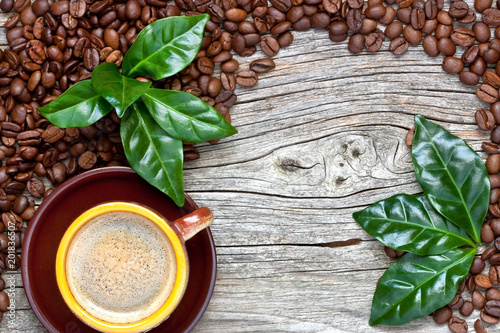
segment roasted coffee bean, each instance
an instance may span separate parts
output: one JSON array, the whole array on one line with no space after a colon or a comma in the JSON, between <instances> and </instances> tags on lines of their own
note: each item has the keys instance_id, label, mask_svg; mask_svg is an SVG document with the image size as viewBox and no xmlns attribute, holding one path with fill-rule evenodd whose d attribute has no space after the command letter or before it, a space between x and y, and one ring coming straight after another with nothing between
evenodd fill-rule
<instances>
[{"instance_id":1,"label":"roasted coffee bean","mask_svg":"<svg viewBox=\"0 0 500 333\"><path fill-rule=\"evenodd\" d=\"M480 319L486 323L493 325L498 323L499 322L499 318L490 315L485 312L484 307L480 314Z\"/></svg>"},{"instance_id":2,"label":"roasted coffee bean","mask_svg":"<svg viewBox=\"0 0 500 333\"><path fill-rule=\"evenodd\" d=\"M258 80L258 76L257 75L254 71L250 70L245 70L238 72L236 76L236 83L242 86L251 87L257 84Z\"/></svg>"},{"instance_id":3,"label":"roasted coffee bean","mask_svg":"<svg viewBox=\"0 0 500 333\"><path fill-rule=\"evenodd\" d=\"M293 6L286 14L288 22L289 21L293 23L297 22L300 19L304 16L304 10L302 6ZM328 11L328 10L326 7L325 9Z\"/></svg>"},{"instance_id":4,"label":"roasted coffee bean","mask_svg":"<svg viewBox=\"0 0 500 333\"><path fill-rule=\"evenodd\" d=\"M499 144L500 142L500 126L496 126L491 133L490 138L493 144ZM491 148L493 148L492 146Z\"/></svg>"},{"instance_id":5,"label":"roasted coffee bean","mask_svg":"<svg viewBox=\"0 0 500 333\"><path fill-rule=\"evenodd\" d=\"M413 2L413 0L396 0L396 2L397 6L401 8L405 8L411 6Z\"/></svg>"},{"instance_id":6,"label":"roasted coffee bean","mask_svg":"<svg viewBox=\"0 0 500 333\"><path fill-rule=\"evenodd\" d=\"M436 28L436 33L435 31L436 37L437 39L446 38L450 37L453 30L453 26L449 25L442 24L438 24Z\"/></svg>"},{"instance_id":7,"label":"roasted coffee bean","mask_svg":"<svg viewBox=\"0 0 500 333\"><path fill-rule=\"evenodd\" d=\"M473 303L469 301L465 301L463 305L460 307L459 312L464 316L470 316L472 313L474 309Z\"/></svg>"},{"instance_id":8,"label":"roasted coffee bean","mask_svg":"<svg viewBox=\"0 0 500 333\"><path fill-rule=\"evenodd\" d=\"M457 317L452 317L448 322L448 326L451 331L455 333L467 333L468 329L468 325L467 325L466 321L461 318Z\"/></svg>"},{"instance_id":9,"label":"roasted coffee bean","mask_svg":"<svg viewBox=\"0 0 500 333\"><path fill-rule=\"evenodd\" d=\"M54 164L51 169L53 174L54 182L57 183L62 183L66 178L67 172L67 168L65 164L61 162L57 162L59 163Z\"/></svg>"},{"instance_id":10,"label":"roasted coffee bean","mask_svg":"<svg viewBox=\"0 0 500 333\"><path fill-rule=\"evenodd\" d=\"M485 294L485 297L487 301L493 300L500 301L500 290L495 288L491 288L487 290Z\"/></svg>"},{"instance_id":11,"label":"roasted coffee bean","mask_svg":"<svg viewBox=\"0 0 500 333\"><path fill-rule=\"evenodd\" d=\"M474 328L476 332L477 333L487 333L486 329L485 329L483 324L482 323L478 318L474 323Z\"/></svg>"},{"instance_id":12,"label":"roasted coffee bean","mask_svg":"<svg viewBox=\"0 0 500 333\"><path fill-rule=\"evenodd\" d=\"M496 64L500 59L500 52L497 50L492 48L488 48L483 52L482 57L486 63L492 64Z\"/></svg>"},{"instance_id":13,"label":"roasted coffee bean","mask_svg":"<svg viewBox=\"0 0 500 333\"><path fill-rule=\"evenodd\" d=\"M285 22L281 22L273 26L270 31L272 35L278 35L284 33L289 29L292 27L292 23L288 21L283 21ZM234 46L233 47L234 49Z\"/></svg>"},{"instance_id":14,"label":"roasted coffee bean","mask_svg":"<svg viewBox=\"0 0 500 333\"><path fill-rule=\"evenodd\" d=\"M221 90L222 86L221 80L220 80L217 78L211 78L211 79L208 86L208 93L211 98L212 96L212 98L217 96Z\"/></svg>"},{"instance_id":15,"label":"roasted coffee bean","mask_svg":"<svg viewBox=\"0 0 500 333\"><path fill-rule=\"evenodd\" d=\"M354 9L350 9L346 17L346 22L349 29L350 30L354 32L357 32L362 26L363 21L362 20L362 14L360 10Z\"/></svg>"},{"instance_id":16,"label":"roasted coffee bean","mask_svg":"<svg viewBox=\"0 0 500 333\"><path fill-rule=\"evenodd\" d=\"M498 188L493 188L491 189L490 198L490 204L494 204L498 202L500 198L500 189Z\"/></svg>"},{"instance_id":17,"label":"roasted coffee bean","mask_svg":"<svg viewBox=\"0 0 500 333\"><path fill-rule=\"evenodd\" d=\"M496 89L500 88L500 76L495 73L495 72L487 70L483 75L483 83L487 84L491 86Z\"/></svg>"},{"instance_id":18,"label":"roasted coffee bean","mask_svg":"<svg viewBox=\"0 0 500 333\"><path fill-rule=\"evenodd\" d=\"M30 130L28 131L20 132L17 136L17 143L21 146L33 146L38 145L41 141L41 135L39 131L34 130Z\"/></svg>"},{"instance_id":19,"label":"roasted coffee bean","mask_svg":"<svg viewBox=\"0 0 500 333\"><path fill-rule=\"evenodd\" d=\"M432 35L428 35L423 38L423 40L422 45L426 54L432 57L436 57L439 53L438 46L438 41L436 37Z\"/></svg>"},{"instance_id":20,"label":"roasted coffee bean","mask_svg":"<svg viewBox=\"0 0 500 333\"><path fill-rule=\"evenodd\" d=\"M29 193L33 196L37 198L42 198L45 192L45 187L43 183L40 179L36 178L31 178L27 183L27 189Z\"/></svg>"},{"instance_id":21,"label":"roasted coffee bean","mask_svg":"<svg viewBox=\"0 0 500 333\"><path fill-rule=\"evenodd\" d=\"M29 201L27 197L23 195L19 195L14 201L12 207L13 212L19 215L22 214L29 205Z\"/></svg>"},{"instance_id":22,"label":"roasted coffee bean","mask_svg":"<svg viewBox=\"0 0 500 333\"><path fill-rule=\"evenodd\" d=\"M41 137L44 141L49 143L53 143L63 138L65 134L64 130L54 125L49 125L42 134Z\"/></svg>"},{"instance_id":23,"label":"roasted coffee bean","mask_svg":"<svg viewBox=\"0 0 500 333\"><path fill-rule=\"evenodd\" d=\"M270 0L271 3L275 8L284 13L288 11L291 7L292 5L290 0Z\"/></svg>"},{"instance_id":24,"label":"roasted coffee bean","mask_svg":"<svg viewBox=\"0 0 500 333\"><path fill-rule=\"evenodd\" d=\"M448 322L452 316L452 312L450 308L447 306L445 306L441 308L435 311L434 310L433 317L434 321L438 324L441 325Z\"/></svg>"},{"instance_id":25,"label":"roasted coffee bean","mask_svg":"<svg viewBox=\"0 0 500 333\"><path fill-rule=\"evenodd\" d=\"M498 250L493 246L489 247L481 254L481 259L484 261L488 260L493 254L498 253Z\"/></svg>"},{"instance_id":26,"label":"roasted coffee bean","mask_svg":"<svg viewBox=\"0 0 500 333\"><path fill-rule=\"evenodd\" d=\"M489 261L491 265L495 266L500 265L500 253L494 253L496 254L492 254L488 260Z\"/></svg>"},{"instance_id":27,"label":"roasted coffee bean","mask_svg":"<svg viewBox=\"0 0 500 333\"><path fill-rule=\"evenodd\" d=\"M0 291L0 311L4 312L8 311L8 309L10 305L10 301L8 295L5 291Z\"/></svg>"},{"instance_id":28,"label":"roasted coffee bean","mask_svg":"<svg viewBox=\"0 0 500 333\"><path fill-rule=\"evenodd\" d=\"M463 54L461 58L465 65L466 64L470 64L472 63L478 58L479 54L479 50L478 46L471 46L473 47L469 47Z\"/></svg>"},{"instance_id":29,"label":"roasted coffee bean","mask_svg":"<svg viewBox=\"0 0 500 333\"><path fill-rule=\"evenodd\" d=\"M245 20L247 16L247 13L242 9L236 8L232 8L228 10L227 10L224 15L229 20L235 22L240 22Z\"/></svg>"},{"instance_id":30,"label":"roasted coffee bean","mask_svg":"<svg viewBox=\"0 0 500 333\"><path fill-rule=\"evenodd\" d=\"M340 9L342 2L341 0L322 0L323 7L328 13L332 14L336 14Z\"/></svg>"},{"instance_id":31,"label":"roasted coffee bean","mask_svg":"<svg viewBox=\"0 0 500 333\"><path fill-rule=\"evenodd\" d=\"M55 15L59 16L61 15L69 12L69 1L65 0L62 0L54 2L50 5L50 12Z\"/></svg>"},{"instance_id":32,"label":"roasted coffee bean","mask_svg":"<svg viewBox=\"0 0 500 333\"><path fill-rule=\"evenodd\" d=\"M449 306L451 310L456 310L460 308L463 304L464 300L460 295L456 295L448 305Z\"/></svg>"},{"instance_id":33,"label":"roasted coffee bean","mask_svg":"<svg viewBox=\"0 0 500 333\"><path fill-rule=\"evenodd\" d=\"M500 9L492 8L487 8L489 9L485 9L482 13L482 21L489 26L497 27L500 26Z\"/></svg>"},{"instance_id":34,"label":"roasted coffee bean","mask_svg":"<svg viewBox=\"0 0 500 333\"><path fill-rule=\"evenodd\" d=\"M481 239L483 242L484 243L490 243L494 241L494 234L489 224L485 223L484 223L481 229Z\"/></svg>"},{"instance_id":35,"label":"roasted coffee bean","mask_svg":"<svg viewBox=\"0 0 500 333\"><path fill-rule=\"evenodd\" d=\"M0 3L0 8L3 12L7 13L11 11L13 9L14 5L14 0L1 0Z\"/></svg>"},{"instance_id":36,"label":"roasted coffee bean","mask_svg":"<svg viewBox=\"0 0 500 333\"><path fill-rule=\"evenodd\" d=\"M491 8L493 0L475 0L474 3L474 7L478 12L482 12L487 9L490 8Z\"/></svg>"},{"instance_id":37,"label":"roasted coffee bean","mask_svg":"<svg viewBox=\"0 0 500 333\"><path fill-rule=\"evenodd\" d=\"M264 53L270 57L274 56L275 55L279 52L280 47L278 41L274 38L270 36L265 36L260 43L261 48Z\"/></svg>"},{"instance_id":38,"label":"roasted coffee bean","mask_svg":"<svg viewBox=\"0 0 500 333\"><path fill-rule=\"evenodd\" d=\"M26 82L21 79L16 77L12 82L10 86L10 92L12 96L17 96L21 94L24 89L26 85Z\"/></svg>"},{"instance_id":39,"label":"roasted coffee bean","mask_svg":"<svg viewBox=\"0 0 500 333\"><path fill-rule=\"evenodd\" d=\"M481 273L477 275L476 275L474 279L476 286L480 288L487 289L492 287L492 283L489 278L489 277Z\"/></svg>"},{"instance_id":40,"label":"roasted coffee bean","mask_svg":"<svg viewBox=\"0 0 500 333\"><path fill-rule=\"evenodd\" d=\"M257 73L264 73L269 71L275 68L276 67L275 62L271 59L267 58L263 58L261 59L257 59L251 62L250 67L250 69Z\"/></svg>"},{"instance_id":41,"label":"roasted coffee bean","mask_svg":"<svg viewBox=\"0 0 500 333\"><path fill-rule=\"evenodd\" d=\"M476 93L479 99L487 103L493 103L497 101L498 99L498 90L491 86L486 84L482 84L477 88Z\"/></svg>"},{"instance_id":42,"label":"roasted coffee bean","mask_svg":"<svg viewBox=\"0 0 500 333\"><path fill-rule=\"evenodd\" d=\"M500 172L500 154L490 154L487 158L487 159L485 163L487 169L490 174L495 174L499 172Z\"/></svg>"},{"instance_id":43,"label":"roasted coffee bean","mask_svg":"<svg viewBox=\"0 0 500 333\"><path fill-rule=\"evenodd\" d=\"M411 128L407 133L405 139L406 146L411 149L413 141L415 133L415 128Z\"/></svg>"},{"instance_id":44,"label":"roasted coffee bean","mask_svg":"<svg viewBox=\"0 0 500 333\"><path fill-rule=\"evenodd\" d=\"M494 300L489 300L491 301L487 301L483 309L485 313L491 316L496 317L500 317L500 301Z\"/></svg>"},{"instance_id":45,"label":"roasted coffee bean","mask_svg":"<svg viewBox=\"0 0 500 333\"><path fill-rule=\"evenodd\" d=\"M469 7L467 3L463 1L456 1L452 3L451 2L450 8L448 12L450 17L457 19L459 19L465 17L468 13Z\"/></svg>"},{"instance_id":46,"label":"roasted coffee bean","mask_svg":"<svg viewBox=\"0 0 500 333\"><path fill-rule=\"evenodd\" d=\"M349 38L348 49L351 53L359 53L364 49L365 43L365 37L363 34L359 33L355 33Z\"/></svg>"},{"instance_id":47,"label":"roasted coffee bean","mask_svg":"<svg viewBox=\"0 0 500 333\"><path fill-rule=\"evenodd\" d=\"M464 66L463 62L458 58L449 56L444 58L442 67L445 72L452 74L457 74L459 73L463 70Z\"/></svg>"},{"instance_id":48,"label":"roasted coffee bean","mask_svg":"<svg viewBox=\"0 0 500 333\"><path fill-rule=\"evenodd\" d=\"M222 86L225 90L232 91L235 89L236 83L236 79L234 75L235 74L227 73L223 73L225 72L221 73L221 82Z\"/></svg>"},{"instance_id":49,"label":"roasted coffee bean","mask_svg":"<svg viewBox=\"0 0 500 333\"><path fill-rule=\"evenodd\" d=\"M214 69L214 63L207 57L202 57L197 60L196 65L199 71L204 74L208 74L209 75L213 73Z\"/></svg>"},{"instance_id":50,"label":"roasted coffee bean","mask_svg":"<svg viewBox=\"0 0 500 333\"><path fill-rule=\"evenodd\" d=\"M87 70L91 71L96 68L99 64L100 60L99 53L96 49L92 48L88 48L84 50L83 59L83 63L84 65ZM112 62L110 61L109 61L107 62Z\"/></svg>"},{"instance_id":51,"label":"roasted coffee bean","mask_svg":"<svg viewBox=\"0 0 500 333\"><path fill-rule=\"evenodd\" d=\"M390 39L394 39L398 37L402 34L403 30L403 26L400 22L394 21L386 27L385 31L385 35Z\"/></svg>"},{"instance_id":52,"label":"roasted coffee bean","mask_svg":"<svg viewBox=\"0 0 500 333\"><path fill-rule=\"evenodd\" d=\"M398 259L401 255L405 254L403 253L405 252L401 253L401 251L396 251L393 249L386 246L384 246L384 250L386 254L386 255L392 259Z\"/></svg>"},{"instance_id":53,"label":"roasted coffee bean","mask_svg":"<svg viewBox=\"0 0 500 333\"><path fill-rule=\"evenodd\" d=\"M71 0L69 6L69 11L72 17L77 18L83 17L85 14L87 10L87 5L85 1L83 0Z\"/></svg>"},{"instance_id":54,"label":"roasted coffee bean","mask_svg":"<svg viewBox=\"0 0 500 333\"><path fill-rule=\"evenodd\" d=\"M465 71L465 70L459 73L459 80L464 84L474 86L478 84L480 79L480 77L476 74L469 71Z\"/></svg>"},{"instance_id":55,"label":"roasted coffee bean","mask_svg":"<svg viewBox=\"0 0 500 333\"><path fill-rule=\"evenodd\" d=\"M86 170L91 169L95 165L97 161L97 157L94 152L90 151L85 151L78 159L78 163L81 168Z\"/></svg>"},{"instance_id":56,"label":"roasted coffee bean","mask_svg":"<svg viewBox=\"0 0 500 333\"><path fill-rule=\"evenodd\" d=\"M496 218L494 218L490 220L490 225L496 236L500 236L500 219ZM492 188L496 188L500 187L498 185L500 181L500 175L490 175L490 180L491 186ZM495 247L498 249L496 240L495 242Z\"/></svg>"},{"instance_id":57,"label":"roasted coffee bean","mask_svg":"<svg viewBox=\"0 0 500 333\"><path fill-rule=\"evenodd\" d=\"M417 30L413 29L411 25L407 25L403 30L403 34L404 38L408 41L408 43L414 46L419 45L422 40L422 34L420 30Z\"/></svg>"},{"instance_id":58,"label":"roasted coffee bean","mask_svg":"<svg viewBox=\"0 0 500 333\"><path fill-rule=\"evenodd\" d=\"M390 50L393 54L398 55L404 54L408 49L409 48L409 44L404 37L398 37L394 39L390 42L389 48Z\"/></svg>"},{"instance_id":59,"label":"roasted coffee bean","mask_svg":"<svg viewBox=\"0 0 500 333\"><path fill-rule=\"evenodd\" d=\"M1 134L5 137L15 138L21 130L22 129L21 126L12 122L2 122L1 127Z\"/></svg>"},{"instance_id":60,"label":"roasted coffee bean","mask_svg":"<svg viewBox=\"0 0 500 333\"><path fill-rule=\"evenodd\" d=\"M396 13L397 20L404 24L408 25L411 24L411 9L409 8L399 8Z\"/></svg>"},{"instance_id":61,"label":"roasted coffee bean","mask_svg":"<svg viewBox=\"0 0 500 333\"><path fill-rule=\"evenodd\" d=\"M330 18L328 14L324 13L316 13L312 16L311 23L314 28L321 29L327 29L330 23Z\"/></svg>"},{"instance_id":62,"label":"roasted coffee bean","mask_svg":"<svg viewBox=\"0 0 500 333\"><path fill-rule=\"evenodd\" d=\"M385 38L385 36L380 30L372 33L365 38L365 46L368 52L375 52L379 50L380 49Z\"/></svg>"},{"instance_id":63,"label":"roasted coffee bean","mask_svg":"<svg viewBox=\"0 0 500 333\"><path fill-rule=\"evenodd\" d=\"M18 155L24 159L25 160L34 160L38 155L38 148L29 146L20 146L17 151Z\"/></svg>"},{"instance_id":64,"label":"roasted coffee bean","mask_svg":"<svg viewBox=\"0 0 500 333\"><path fill-rule=\"evenodd\" d=\"M423 28L425 24L426 19L424 10L419 8L413 8L411 12L410 20L412 28L416 30L419 30Z\"/></svg>"},{"instance_id":65,"label":"roasted coffee bean","mask_svg":"<svg viewBox=\"0 0 500 333\"><path fill-rule=\"evenodd\" d=\"M479 291L477 290L473 291L473 292L471 297L473 305L475 308L480 310L483 309L484 305L486 304L486 300L482 293Z\"/></svg>"},{"instance_id":66,"label":"roasted coffee bean","mask_svg":"<svg viewBox=\"0 0 500 333\"><path fill-rule=\"evenodd\" d=\"M42 164L46 167L50 167L54 165L59 159L59 150L56 149L56 148L50 147L44 154L43 152Z\"/></svg>"},{"instance_id":67,"label":"roasted coffee bean","mask_svg":"<svg viewBox=\"0 0 500 333\"><path fill-rule=\"evenodd\" d=\"M488 42L491 36L490 28L483 22L475 22L472 27L472 31L473 31L476 37L476 40L481 43Z\"/></svg>"},{"instance_id":68,"label":"roasted coffee bean","mask_svg":"<svg viewBox=\"0 0 500 333\"><path fill-rule=\"evenodd\" d=\"M227 61L222 64L221 65L221 69L222 71L227 73L231 73L237 70L239 66L239 64L237 60L232 59L228 61Z\"/></svg>"},{"instance_id":69,"label":"roasted coffee bean","mask_svg":"<svg viewBox=\"0 0 500 333\"><path fill-rule=\"evenodd\" d=\"M475 257L473 260L470 270L470 273L475 275L481 273L485 267L485 262L480 258L479 257Z\"/></svg>"},{"instance_id":70,"label":"roasted coffee bean","mask_svg":"<svg viewBox=\"0 0 500 333\"><path fill-rule=\"evenodd\" d=\"M460 46L467 47L471 46L474 44L475 40L475 34L473 31L463 27L455 27L452 32L450 37L454 43Z\"/></svg>"}]
</instances>

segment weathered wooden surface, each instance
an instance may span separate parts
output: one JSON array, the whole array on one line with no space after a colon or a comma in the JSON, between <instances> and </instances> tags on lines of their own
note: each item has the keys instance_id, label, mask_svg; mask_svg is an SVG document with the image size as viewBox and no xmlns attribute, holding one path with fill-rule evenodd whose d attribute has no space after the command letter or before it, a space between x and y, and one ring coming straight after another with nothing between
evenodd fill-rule
<instances>
[{"instance_id":1,"label":"weathered wooden surface","mask_svg":"<svg viewBox=\"0 0 500 333\"><path fill-rule=\"evenodd\" d=\"M295 42L275 57L277 69L261 76L255 88L238 89L238 103L231 111L232 120L240 133L215 145L204 144L197 146L202 158L185 164L185 188L200 205L210 206L216 217L212 230L218 251L218 275L214 294L210 305L194 333L229 332L449 332L446 326L439 327L429 318L422 318L402 327L368 327L372 294L377 280L391 263L383 252L383 247L364 232L352 218L352 213L376 201L398 193L418 193L420 189L414 178L409 151L404 142L407 130L412 127L413 115L419 113L439 123L478 150L488 134L477 129L473 117L475 109L486 106L475 97L475 89L461 84L456 76L445 74L441 68L442 57L431 59L418 47L411 47L407 54L397 58L387 51L388 41L377 54L349 55L345 43L332 44L324 31L294 32ZM31 311L23 292L21 278L17 273L17 316L15 328L1 323L0 332L46 332ZM242 60L241 69L246 69L250 61L263 55L259 52L251 58ZM478 310L467 320L472 332Z\"/></svg>"}]
</instances>

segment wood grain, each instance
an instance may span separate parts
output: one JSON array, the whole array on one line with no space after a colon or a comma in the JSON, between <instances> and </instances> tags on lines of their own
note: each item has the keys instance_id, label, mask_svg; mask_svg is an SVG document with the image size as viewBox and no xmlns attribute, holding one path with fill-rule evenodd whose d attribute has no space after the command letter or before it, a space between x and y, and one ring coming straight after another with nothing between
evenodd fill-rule
<instances>
[{"instance_id":1,"label":"wood grain","mask_svg":"<svg viewBox=\"0 0 500 333\"><path fill-rule=\"evenodd\" d=\"M354 56L347 51L347 43L333 44L324 30L294 33L294 43L275 56L276 70L260 75L257 87L237 89L238 101L231 111L232 122L240 133L215 145L198 144L201 159L185 163L185 189L196 201L212 209L216 218L212 229L218 253L218 272L215 290L210 306L194 332L305 332L449 332L447 325L440 327L429 318L423 318L401 327L368 327L372 296L377 280L392 262L384 254L382 245L366 234L352 218L351 214L376 201L398 193L419 193L420 189L413 174L410 152L405 144L405 134L412 126L414 114L420 113L464 139L477 151L490 134L477 129L473 117L476 109L487 106L475 97L475 88L462 85L456 76L444 73L441 68L442 56L430 59L420 47L411 47L408 53L397 57L388 52L388 40L377 54L363 52ZM0 326L0 332L45 332L31 311L22 290L22 283L17 273L17 327ZM240 59L240 69L246 69L252 60L263 57L259 50L253 57ZM467 321L471 330L478 315L477 309ZM4 33L0 32L0 43L5 44ZM0 24L6 19L2 13Z\"/></svg>"}]
</instances>

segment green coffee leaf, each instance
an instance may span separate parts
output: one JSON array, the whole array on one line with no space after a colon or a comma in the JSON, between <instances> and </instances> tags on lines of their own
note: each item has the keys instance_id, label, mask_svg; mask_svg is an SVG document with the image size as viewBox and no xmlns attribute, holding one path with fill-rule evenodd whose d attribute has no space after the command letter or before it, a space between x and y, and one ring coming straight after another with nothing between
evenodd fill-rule
<instances>
[{"instance_id":1,"label":"green coffee leaf","mask_svg":"<svg viewBox=\"0 0 500 333\"><path fill-rule=\"evenodd\" d=\"M140 176L166 194L179 206L184 206L183 175L183 148L182 141L171 137L155 122L144 105L141 101L137 101L130 106L125 113L121 123L120 132L125 154L131 166Z\"/></svg>"},{"instance_id":2,"label":"green coffee leaf","mask_svg":"<svg viewBox=\"0 0 500 333\"><path fill-rule=\"evenodd\" d=\"M459 284L468 274L474 255L478 250L474 248L458 248L439 255L427 256L420 256L410 253L405 254L386 271L378 283L373 299L371 315L369 323L373 326L381 324L394 325L402 325L414 319L426 316L450 302L455 295Z\"/></svg>"},{"instance_id":3,"label":"green coffee leaf","mask_svg":"<svg viewBox=\"0 0 500 333\"><path fill-rule=\"evenodd\" d=\"M387 246L398 251L405 251L420 255L431 255L440 254L461 246L475 246L463 229L459 228L444 218L432 208L424 196L415 196L403 194L399 194L380 201L363 210L353 214L354 219L371 235Z\"/></svg>"},{"instance_id":4,"label":"green coffee leaf","mask_svg":"<svg viewBox=\"0 0 500 333\"><path fill-rule=\"evenodd\" d=\"M431 205L441 214L456 225L464 229L477 243L481 243L480 232L484 219L488 210L490 191L490 185L488 175L483 161L463 140L451 134L440 126L428 121L422 115L415 115L415 122L416 129L412 147L412 158L416 177Z\"/></svg>"},{"instance_id":5,"label":"green coffee leaf","mask_svg":"<svg viewBox=\"0 0 500 333\"><path fill-rule=\"evenodd\" d=\"M77 83L71 87L53 101L42 107L37 109L39 113L53 124L61 128L76 127L83 127L91 125L100 119L111 111L113 107L93 88L90 80L85 80Z\"/></svg>"},{"instance_id":6,"label":"green coffee leaf","mask_svg":"<svg viewBox=\"0 0 500 333\"><path fill-rule=\"evenodd\" d=\"M204 142L210 140L221 139L237 133L237 130L232 126L212 107L200 99L188 93L177 91L172 91L160 89L149 89L141 98L158 124L170 135L181 140L191 142Z\"/></svg>"},{"instance_id":7,"label":"green coffee leaf","mask_svg":"<svg viewBox=\"0 0 500 333\"><path fill-rule=\"evenodd\" d=\"M200 48L206 22L210 19L208 13L203 15L184 17L170 17L158 20L152 23L146 27L140 32L135 41L125 55L122 64L123 74L128 77L145 76L157 80L168 77L179 72L191 63L194 59Z\"/></svg>"},{"instance_id":8,"label":"green coffee leaf","mask_svg":"<svg viewBox=\"0 0 500 333\"><path fill-rule=\"evenodd\" d=\"M101 64L94 69L91 81L93 88L114 107L119 117L122 117L125 111L130 105L144 94L148 90L152 83L153 82L141 82L124 76L120 73L116 64L107 62Z\"/></svg>"}]
</instances>

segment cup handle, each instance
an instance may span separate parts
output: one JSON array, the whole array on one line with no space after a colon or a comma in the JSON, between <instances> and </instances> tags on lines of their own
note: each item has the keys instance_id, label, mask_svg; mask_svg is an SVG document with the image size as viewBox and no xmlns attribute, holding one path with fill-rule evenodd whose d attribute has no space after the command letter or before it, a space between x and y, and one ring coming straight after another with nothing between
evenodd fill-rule
<instances>
[{"instance_id":1,"label":"cup handle","mask_svg":"<svg viewBox=\"0 0 500 333\"><path fill-rule=\"evenodd\" d=\"M191 213L176 220L172 223L177 227L185 242L186 241L191 238L199 232L207 227L212 224L213 220L213 215L210 209L206 207L201 207Z\"/></svg>"}]
</instances>

